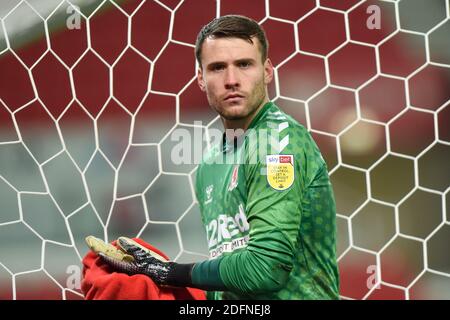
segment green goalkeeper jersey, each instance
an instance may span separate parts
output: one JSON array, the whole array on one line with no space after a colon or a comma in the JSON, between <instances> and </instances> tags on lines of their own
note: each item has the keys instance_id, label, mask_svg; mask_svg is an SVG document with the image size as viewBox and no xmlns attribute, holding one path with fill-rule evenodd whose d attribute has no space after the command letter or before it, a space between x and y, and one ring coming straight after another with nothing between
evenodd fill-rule
<instances>
[{"instance_id":1,"label":"green goalkeeper jersey","mask_svg":"<svg viewBox=\"0 0 450 320\"><path fill-rule=\"evenodd\" d=\"M245 134L231 144L225 138L204 157L197 170L196 183L196 193L203 223L206 229L210 260L195 264L192 273L193 284L216 284L218 288L226 288L222 291L211 291L207 293L208 299L337 299L339 295L339 277L336 256L336 219L334 198L325 161L308 131L291 117L282 112L274 103L268 102L256 115Z\"/></svg>"}]
</instances>

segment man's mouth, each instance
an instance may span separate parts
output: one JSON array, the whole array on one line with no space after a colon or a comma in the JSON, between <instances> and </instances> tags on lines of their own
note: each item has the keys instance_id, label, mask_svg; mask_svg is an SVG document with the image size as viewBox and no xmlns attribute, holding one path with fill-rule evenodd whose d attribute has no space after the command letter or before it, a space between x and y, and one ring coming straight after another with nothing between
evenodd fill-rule
<instances>
[{"instance_id":1,"label":"man's mouth","mask_svg":"<svg viewBox=\"0 0 450 320\"><path fill-rule=\"evenodd\" d=\"M232 102L233 101L237 101L243 98L244 98L244 96L239 94L230 94L225 97L224 101Z\"/></svg>"}]
</instances>

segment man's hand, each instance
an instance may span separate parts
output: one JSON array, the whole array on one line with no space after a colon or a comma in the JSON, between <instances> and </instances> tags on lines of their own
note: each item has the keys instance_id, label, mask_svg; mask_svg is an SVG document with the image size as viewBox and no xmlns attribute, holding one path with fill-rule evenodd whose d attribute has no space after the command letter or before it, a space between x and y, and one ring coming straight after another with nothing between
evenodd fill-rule
<instances>
[{"instance_id":1,"label":"man's hand","mask_svg":"<svg viewBox=\"0 0 450 320\"><path fill-rule=\"evenodd\" d=\"M130 275L139 274L143 274L149 276L157 285L188 286L191 284L191 279L190 274L193 264L185 265L166 261L163 257L148 249L143 247L131 239L125 237L121 237L116 241L121 250L127 254L133 257L133 261L127 261L123 259L118 259L104 252L98 252L99 256L107 263L115 269Z\"/></svg>"}]
</instances>

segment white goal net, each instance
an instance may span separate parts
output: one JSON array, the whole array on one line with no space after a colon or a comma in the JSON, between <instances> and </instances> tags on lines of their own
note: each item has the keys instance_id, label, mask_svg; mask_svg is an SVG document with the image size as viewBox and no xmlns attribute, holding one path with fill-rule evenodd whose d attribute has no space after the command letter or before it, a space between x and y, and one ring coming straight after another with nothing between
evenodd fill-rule
<instances>
[{"instance_id":1,"label":"white goal net","mask_svg":"<svg viewBox=\"0 0 450 320\"><path fill-rule=\"evenodd\" d=\"M139 237L160 249L174 260L186 263L208 258L207 242L194 192L196 163L180 163L173 157L180 132L204 143L200 149L207 148L210 130L221 128L220 119L210 109L196 82L195 38L201 26L218 16L232 13L246 15L258 21L266 30L270 45L269 54L275 67L275 78L270 87L270 98L311 132L327 162L336 197L338 240L337 248L341 278L341 298L346 299L450 299L450 218L448 214L450 182L450 5L448 0L349 1L321 0L299 1L257 0L1 0L0 9L0 299L81 299L81 260L88 251L84 238L91 234L110 242L120 236ZM200 151L194 143L189 151L193 158Z\"/></svg>"}]
</instances>

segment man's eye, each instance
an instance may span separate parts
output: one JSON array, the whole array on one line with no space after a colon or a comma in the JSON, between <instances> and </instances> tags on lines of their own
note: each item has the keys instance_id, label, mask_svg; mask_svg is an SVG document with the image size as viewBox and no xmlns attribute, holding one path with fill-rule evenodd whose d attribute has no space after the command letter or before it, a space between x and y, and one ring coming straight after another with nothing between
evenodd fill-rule
<instances>
[{"instance_id":1,"label":"man's eye","mask_svg":"<svg viewBox=\"0 0 450 320\"><path fill-rule=\"evenodd\" d=\"M239 65L239 67L243 68L247 68L251 66L251 63L249 62L240 62Z\"/></svg>"},{"instance_id":2,"label":"man's eye","mask_svg":"<svg viewBox=\"0 0 450 320\"><path fill-rule=\"evenodd\" d=\"M220 71L224 69L225 67L222 65L215 65L217 66L213 66L212 69L214 71Z\"/></svg>"}]
</instances>

